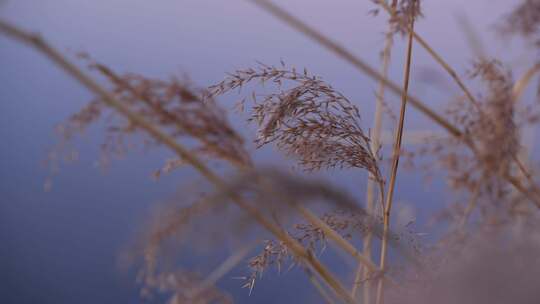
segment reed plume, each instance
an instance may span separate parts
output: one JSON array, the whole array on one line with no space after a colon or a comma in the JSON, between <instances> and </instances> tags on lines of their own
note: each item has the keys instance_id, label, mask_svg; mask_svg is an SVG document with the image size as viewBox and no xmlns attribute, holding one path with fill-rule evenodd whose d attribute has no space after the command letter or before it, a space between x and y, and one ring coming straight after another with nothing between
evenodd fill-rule
<instances>
[{"instance_id":1,"label":"reed plume","mask_svg":"<svg viewBox=\"0 0 540 304\"><path fill-rule=\"evenodd\" d=\"M278 92L260 96L254 92L251 96L252 106L249 121L258 125L258 133L255 142L258 147L273 143L287 154L298 159L298 163L306 170L311 171L334 168L357 168L364 169L371 173L377 181L382 182L376 155L370 148L370 138L362 129L359 109L344 96L320 78L311 74L305 69L298 73L295 68L288 69L283 62L281 68L260 64L256 69L250 68L232 73L223 81L210 87L211 96L221 95L244 86L252 82L269 83L275 84ZM245 109L246 99L241 99L239 107Z\"/></svg>"}]
</instances>

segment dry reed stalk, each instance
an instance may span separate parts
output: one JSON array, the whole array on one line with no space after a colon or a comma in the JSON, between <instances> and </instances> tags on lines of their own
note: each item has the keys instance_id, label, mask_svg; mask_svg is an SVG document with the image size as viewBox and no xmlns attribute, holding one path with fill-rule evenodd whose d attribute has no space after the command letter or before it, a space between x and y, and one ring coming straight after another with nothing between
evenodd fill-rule
<instances>
[{"instance_id":1,"label":"dry reed stalk","mask_svg":"<svg viewBox=\"0 0 540 304\"><path fill-rule=\"evenodd\" d=\"M525 73L519 80L515 82L513 89L513 96L514 102L518 102L521 98L526 89L530 82L537 73L540 73L540 63L537 63L532 67L528 69Z\"/></svg>"},{"instance_id":2,"label":"dry reed stalk","mask_svg":"<svg viewBox=\"0 0 540 304\"><path fill-rule=\"evenodd\" d=\"M342 248L345 252L351 255L359 264L364 266L370 273L380 273L380 268L372 262L370 258L366 257L364 253L359 252L351 243L346 240L323 220L316 216L309 210L301 206L296 206L297 209L303 217L307 219L311 224L319 228L323 232L325 236L332 240L337 246ZM397 284L388 276L381 273L381 279L389 282L393 285ZM374 233L370 230L367 232L372 235ZM353 298L355 296L350 296Z\"/></svg>"},{"instance_id":3,"label":"dry reed stalk","mask_svg":"<svg viewBox=\"0 0 540 304\"><path fill-rule=\"evenodd\" d=\"M378 272L380 268L368 259L352 245L347 241L333 229L331 228L323 221L318 217L313 215L309 210L301 206L296 206L297 210L311 223L315 226L321 228L325 236L328 237L338 244L342 248L353 257L362 265L369 269L369 271L374 272Z\"/></svg>"},{"instance_id":4,"label":"dry reed stalk","mask_svg":"<svg viewBox=\"0 0 540 304\"><path fill-rule=\"evenodd\" d=\"M319 282L317 279L309 269L305 269L305 271L308 277L312 283L315 287L317 291L321 296L324 301L328 304L336 304L335 302L325 289Z\"/></svg>"},{"instance_id":5,"label":"dry reed stalk","mask_svg":"<svg viewBox=\"0 0 540 304\"><path fill-rule=\"evenodd\" d=\"M525 137L522 133L519 140L522 144L518 152L515 156L515 161L518 167L519 172L521 172L521 176L515 176L522 182L529 182L529 184L534 184L534 181L531 175L525 167L525 164L529 164L529 155L532 149L531 143L525 143ZM521 99L524 93L529 84L535 75L535 74L540 72L540 63L538 63L527 70L524 74L519 80L514 83L512 90L513 102L518 104ZM512 195L515 199L519 197L519 192L514 188ZM523 221L522 217L519 217L518 220ZM526 207L521 207L525 210L529 208Z\"/></svg>"},{"instance_id":6,"label":"dry reed stalk","mask_svg":"<svg viewBox=\"0 0 540 304\"><path fill-rule=\"evenodd\" d=\"M384 228L380 257L380 268L383 273L386 267L386 262L388 242L388 235L390 224L390 218L396 179L401 151L401 147L407 101L407 94L409 87L411 63L412 61L413 33L415 18L414 19L415 12L418 8L418 0L412 0L410 9L412 10L409 27L409 34L406 58L405 72L404 79L402 100L398 124L396 127L395 139L392 158L393 156L388 189L386 195L386 199L383 216ZM384 281L379 279L377 288L376 303L381 304L384 302L383 296L384 288Z\"/></svg>"},{"instance_id":7,"label":"dry reed stalk","mask_svg":"<svg viewBox=\"0 0 540 304\"><path fill-rule=\"evenodd\" d=\"M0 31L8 37L34 48L42 53L80 83L92 92L99 96L103 101L128 119L133 123L146 131L154 138L168 147L180 157L190 164L202 174L208 180L219 189L223 189L225 185L224 181L213 172L196 156L158 128L136 113L132 111L126 106L70 62L61 54L47 43L39 36L35 34L28 33L0 19ZM295 240L293 239L279 227L266 219L257 209L246 202L234 193L228 193L231 198L239 207L245 211L262 226L281 240L291 249L293 253L307 264L311 266L314 270L333 290L338 296L348 303L355 303L349 293L327 268L320 263L313 255Z\"/></svg>"},{"instance_id":8,"label":"dry reed stalk","mask_svg":"<svg viewBox=\"0 0 540 304\"><path fill-rule=\"evenodd\" d=\"M402 96L404 92L400 86L384 77L375 69L354 55L348 50L334 41L309 26L270 1L266 0L246 0L254 3L297 30L315 41L340 57L368 76L379 82L381 82L393 93L398 96ZM442 127L451 134L457 137L462 136L462 132L445 118L435 112L419 99L413 96L409 95L407 97L410 104L429 118Z\"/></svg>"},{"instance_id":9,"label":"dry reed stalk","mask_svg":"<svg viewBox=\"0 0 540 304\"><path fill-rule=\"evenodd\" d=\"M376 104L373 127L371 134L371 146L372 152L375 156L380 148L380 141L382 125L382 120L385 86L384 82L379 82L379 85L376 98ZM355 276L351 293L354 298L361 282L364 281L363 298L365 304L370 303L371 282L367 279L370 277L370 270L359 263ZM388 78L388 72L390 64L391 52L393 44L393 35L390 24L385 40L385 44L382 55L382 69L381 73L384 78ZM374 190L375 182L370 175L367 183L366 196L366 210L370 215L374 216L376 207ZM363 252L368 260L372 261L372 233L368 232L363 241ZM392 9L396 10L397 0L392 0ZM384 201L384 196L379 196L380 202Z\"/></svg>"},{"instance_id":10,"label":"dry reed stalk","mask_svg":"<svg viewBox=\"0 0 540 304\"><path fill-rule=\"evenodd\" d=\"M512 90L513 99L514 103L518 103L521 99L522 95L524 94L525 90L535 75L540 72L540 63L538 63L526 71L524 75L517 81L515 83ZM524 168L524 163L527 163L531 147L524 146L517 157L516 162L520 169L522 173L524 178L528 179L530 183L533 183L531 176Z\"/></svg>"},{"instance_id":11,"label":"dry reed stalk","mask_svg":"<svg viewBox=\"0 0 540 304\"><path fill-rule=\"evenodd\" d=\"M526 0L522 5L511 14L508 18L507 24L503 31L516 31L520 32L525 36L531 36L536 31L534 30L540 23L540 13L538 13L539 4L534 2L534 0ZM413 30L412 34L414 38L452 78L463 92L469 101L474 105L475 109L481 113L483 112L480 104L461 79L456 71L419 35ZM518 192L522 192L520 189L524 187L519 180L512 176L508 176L508 180ZM381 6L392 16L394 15L392 8L383 0L375 0ZM401 18L397 17L395 21L402 25L401 28L409 32L406 21ZM532 197L528 194L522 193L528 196L540 208L540 195L536 197ZM533 67L525 76L525 83L530 80L526 78L533 76L536 68ZM525 167L518 164L518 169L526 176L529 175ZM538 194L540 194L540 189L534 184L532 190Z\"/></svg>"},{"instance_id":12,"label":"dry reed stalk","mask_svg":"<svg viewBox=\"0 0 540 304\"><path fill-rule=\"evenodd\" d=\"M363 73L377 81L383 82L391 92L399 96L404 94L403 90L397 85L384 77L368 64L358 58L349 51L340 45L309 26L268 0L247 0L259 6L270 13L274 16L315 41L349 63ZM474 144L462 131L447 120L429 108L425 103L413 96L407 94L408 103L414 107L448 132L453 137L460 140L474 152L476 152ZM532 195L527 187L518 179L514 176L508 174L503 177L529 200L535 204L537 208L540 208L540 195ZM536 190L539 186L532 185Z\"/></svg>"},{"instance_id":13,"label":"dry reed stalk","mask_svg":"<svg viewBox=\"0 0 540 304\"><path fill-rule=\"evenodd\" d=\"M440 64L443 69L447 72L460 88L464 93L469 101L478 109L480 108L478 102L471 92L464 83L461 79L458 74L429 44L419 35L413 30L412 34L417 43L426 50L430 56L432 56L435 61ZM392 16L394 15L393 10L384 0L376 0L379 5L383 7L386 12ZM403 20L397 16L396 21L401 24L401 28L408 32L409 32L409 27L407 23Z\"/></svg>"}]
</instances>

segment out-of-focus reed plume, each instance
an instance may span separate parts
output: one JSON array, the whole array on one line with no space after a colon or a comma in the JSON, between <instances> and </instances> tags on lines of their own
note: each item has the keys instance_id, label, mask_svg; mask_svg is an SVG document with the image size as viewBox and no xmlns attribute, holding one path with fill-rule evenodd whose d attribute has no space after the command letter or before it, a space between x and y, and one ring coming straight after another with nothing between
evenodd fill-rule
<instances>
[{"instance_id":1,"label":"out-of-focus reed plume","mask_svg":"<svg viewBox=\"0 0 540 304\"><path fill-rule=\"evenodd\" d=\"M540 1L536 0L522 0L520 4L516 6L514 10L506 16L505 24L500 25L500 30L504 33L520 34L526 38L531 39L536 45L540 47Z\"/></svg>"},{"instance_id":2,"label":"out-of-focus reed plume","mask_svg":"<svg viewBox=\"0 0 540 304\"><path fill-rule=\"evenodd\" d=\"M379 220L370 216L344 191L331 186L326 181L307 179L270 169L246 172L237 177L229 179L227 186L222 190L206 196L187 206L178 208L173 205L161 211L147 227L152 227L145 234L140 250L143 263L142 277L149 276L153 279L158 274L167 250L174 249L171 257L175 256L174 252L182 252L181 247L172 246L170 242L194 250L195 246L205 252L211 253L220 248L227 248L226 243L238 244L251 242L253 238L262 245L260 253L249 259L248 264L250 271L243 286L252 290L256 281L270 267L275 266L278 270L292 266L309 267L303 260L295 255L283 241L269 239L258 232L256 222L251 218L227 203L230 199L228 193L232 192L256 202L260 212L273 218L275 222L287 230L288 234L304 246L314 255L318 254L326 247L329 240L321 228L305 221L296 206L302 206L321 210L321 220L345 238L349 239L369 232L378 238L382 238L382 226ZM404 243L399 239L407 239L403 232L399 234L391 233L390 243L405 259L413 264L421 265L417 259L419 252L417 248L411 248L410 243ZM228 230L222 230L223 223L212 218L224 218ZM171 265L166 263L167 267L163 271L170 271ZM373 276L381 275L374 272Z\"/></svg>"},{"instance_id":3,"label":"out-of-focus reed plume","mask_svg":"<svg viewBox=\"0 0 540 304\"><path fill-rule=\"evenodd\" d=\"M213 98L202 98L209 95L205 90L194 86L188 78L181 79L172 76L170 80L151 79L134 73L118 75L109 67L91 60L86 54L79 55L89 61L89 67L107 78L112 94L137 113L153 124L159 126L174 138L188 138L196 141L192 151L201 155L226 161L234 165L247 166L251 164L250 156L245 149L243 139L231 126L226 116L225 110L220 107ZM67 122L59 125L56 129L63 139L58 147L63 147L71 138L99 121L104 121L107 126L106 130L107 134L105 142L101 145L104 159L123 155L135 145L134 139L130 140L129 136L138 133L137 127L122 117L114 115L101 100L97 99L89 102L81 111L72 115ZM162 169L156 171L154 175L158 177L163 173L168 173L184 163L179 159L169 159ZM149 138L145 138L145 144L160 144Z\"/></svg>"}]
</instances>

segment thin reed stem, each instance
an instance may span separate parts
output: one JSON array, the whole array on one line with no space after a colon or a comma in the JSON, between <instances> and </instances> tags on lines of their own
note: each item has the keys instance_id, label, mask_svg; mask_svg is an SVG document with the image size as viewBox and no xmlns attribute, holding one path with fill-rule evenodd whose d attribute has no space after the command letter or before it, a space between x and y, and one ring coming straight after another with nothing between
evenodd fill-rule
<instances>
[{"instance_id":1,"label":"thin reed stem","mask_svg":"<svg viewBox=\"0 0 540 304\"><path fill-rule=\"evenodd\" d=\"M456 83L463 92L467 98L475 107L480 113L484 113L479 103L461 79L456 71L419 35L413 30L411 32L407 25L403 27L410 32L417 43L427 51L430 55L450 76ZM519 100L524 90L528 83L534 75L536 73L540 70L540 64L537 64L527 71L523 78L518 81L514 87L514 94L515 100ZM394 14L394 10L383 0L378 0L378 2L392 17ZM518 179L511 177L507 180L517 189L523 188ZM518 168L525 176L529 175L526 169L518 164ZM538 198L534 198L533 202L540 208L540 195ZM535 192L540 193L540 189L536 185L532 185ZM403 22L401 19L399 22Z\"/></svg>"},{"instance_id":2,"label":"thin reed stem","mask_svg":"<svg viewBox=\"0 0 540 304\"><path fill-rule=\"evenodd\" d=\"M480 111L480 106L478 102L471 92L464 83L461 79L458 74L429 44L419 35L413 30L410 32L409 25L404 24L403 28L407 29L412 35L413 37L420 46L425 49L428 53L436 62L440 64L443 69L447 72L456 83L459 87L464 93L469 101ZM392 16L394 16L394 10L383 0L378 0L378 3Z\"/></svg>"},{"instance_id":3,"label":"thin reed stem","mask_svg":"<svg viewBox=\"0 0 540 304\"><path fill-rule=\"evenodd\" d=\"M532 67L526 71L526 72L519 80L515 82L513 89L513 94L514 102L518 102L521 98L526 88L536 73L540 73L540 63L537 63Z\"/></svg>"},{"instance_id":4,"label":"thin reed stem","mask_svg":"<svg viewBox=\"0 0 540 304\"><path fill-rule=\"evenodd\" d=\"M517 168L521 174L521 176L515 176L516 179L521 182L528 181L530 185L533 185L532 190L539 198L540 196L540 190L536 187L534 187L534 181L532 176L530 172L526 169L525 164L528 160L528 154L529 152L527 146L522 144L522 147L519 152L518 155L514 155L513 158L516 164ZM514 83L512 90L513 100L514 103L518 103L521 99L527 87L535 75L540 72L540 63L537 63L526 71L522 77Z\"/></svg>"},{"instance_id":5,"label":"thin reed stem","mask_svg":"<svg viewBox=\"0 0 540 304\"><path fill-rule=\"evenodd\" d=\"M396 84L384 77L369 65L336 42L317 31L268 0L245 0L252 2L270 13L293 28L312 39L319 44L349 63L361 72L375 80L384 83L387 88L393 93L399 96L406 95L408 103L447 131L451 135L456 138L460 139L476 154L474 145L471 139L466 137L462 131L451 123L446 119L434 111L418 98L407 94ZM540 197L531 196L526 187L522 184L520 180L510 175L505 175L504 178L540 209ZM456 72L454 72L450 74L459 79ZM447 65L447 70L454 71ZM531 186L538 188L535 184ZM469 97L473 97L471 93ZM419 40L420 45L422 40ZM439 57L443 63L442 58Z\"/></svg>"},{"instance_id":6,"label":"thin reed stem","mask_svg":"<svg viewBox=\"0 0 540 304\"><path fill-rule=\"evenodd\" d=\"M310 269L306 268L304 270L305 272L312 284L316 289L319 294L326 303L327 304L336 304L335 302L325 289L319 282L319 281L316 277L311 271Z\"/></svg>"},{"instance_id":7,"label":"thin reed stem","mask_svg":"<svg viewBox=\"0 0 540 304\"><path fill-rule=\"evenodd\" d=\"M380 141L382 126L382 120L383 106L385 94L385 83L380 81L377 92L373 128L371 132L371 149L373 155L377 155L380 145ZM371 283L368 278L370 277L370 270L359 263L355 276L352 288L352 296L355 297L360 284L363 280L364 283L363 294L364 303L371 303L370 297ZM381 73L384 78L388 78L388 72L390 64L391 54L393 43L393 35L390 27L385 39L385 43L382 56L382 69ZM366 210L369 215L374 216L376 204L375 193L376 181L375 183L374 176L370 175L367 183L366 196ZM373 233L369 230L363 241L363 250L364 254L369 261L372 261L372 243ZM396 8L397 0L392 0L392 8ZM384 196L380 196L380 202L384 200Z\"/></svg>"},{"instance_id":8,"label":"thin reed stem","mask_svg":"<svg viewBox=\"0 0 540 304\"><path fill-rule=\"evenodd\" d=\"M381 273L381 269L371 261L367 258L353 246L318 217L314 216L309 210L304 207L300 206L296 206L297 210L313 225L318 227L322 230L326 237L331 239L371 272L378 272L377 276L381 275L381 280L384 280L394 286L397 286L397 283L387 276Z\"/></svg>"},{"instance_id":9,"label":"thin reed stem","mask_svg":"<svg viewBox=\"0 0 540 304\"><path fill-rule=\"evenodd\" d=\"M407 101L407 94L409 87L412 56L414 17L412 17L409 27L410 31L407 49L405 71L402 100L398 124L396 128L395 139L393 151L393 157L391 170L389 184L386 196L386 200L384 208L383 221L384 228L381 248L379 268L384 272L386 267L386 263L388 243L391 210L393 202L393 195L394 193L401 150L402 137L403 133L405 116ZM377 290L376 303L381 304L384 302L383 297L384 281L379 279ZM417 6L417 1L413 0L413 5Z\"/></svg>"},{"instance_id":10,"label":"thin reed stem","mask_svg":"<svg viewBox=\"0 0 540 304\"><path fill-rule=\"evenodd\" d=\"M363 73L377 81L382 83L393 93L400 97L404 93L401 87L393 82L384 77L372 67L354 55L348 50L336 42L317 31L268 0L246 0L254 3L300 32L307 36L334 53L352 65ZM458 137L462 136L462 132L456 127L443 117L431 109L423 102L419 99L413 96L407 95L408 101L411 105L442 127L452 135Z\"/></svg>"},{"instance_id":11,"label":"thin reed stem","mask_svg":"<svg viewBox=\"0 0 540 304\"><path fill-rule=\"evenodd\" d=\"M128 106L116 99L113 95L103 88L68 60L60 53L43 40L40 36L26 32L0 19L0 31L10 38L31 46L42 53L85 87L100 97L105 103L142 129L155 139L165 145L193 167L220 190L226 189L226 183L212 171L196 156L158 128L139 115L131 110ZM262 226L286 244L296 256L303 260L306 264L311 266L342 300L348 303L355 303L348 292L327 268L322 264L305 248L279 227L264 217L257 209L246 202L235 193L227 193L235 204L245 211Z\"/></svg>"},{"instance_id":12,"label":"thin reed stem","mask_svg":"<svg viewBox=\"0 0 540 304\"><path fill-rule=\"evenodd\" d=\"M298 211L311 223L315 226L319 227L324 233L328 237L335 242L348 253L355 258L358 262L362 264L366 267L371 271L378 271L379 267L369 260L360 252L340 235L336 231L331 228L325 223L319 217L315 216L304 207L300 206L297 206Z\"/></svg>"}]
</instances>

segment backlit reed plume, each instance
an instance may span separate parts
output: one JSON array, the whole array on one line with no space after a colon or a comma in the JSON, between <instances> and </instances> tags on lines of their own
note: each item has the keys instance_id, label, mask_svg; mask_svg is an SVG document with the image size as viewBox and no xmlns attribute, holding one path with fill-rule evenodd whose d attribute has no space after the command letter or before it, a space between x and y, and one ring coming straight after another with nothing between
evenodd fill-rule
<instances>
[{"instance_id":1,"label":"backlit reed plume","mask_svg":"<svg viewBox=\"0 0 540 304\"><path fill-rule=\"evenodd\" d=\"M359 168L368 170L378 181L382 182L376 155L370 150L370 138L361 127L359 110L348 99L319 77L309 74L305 68L301 73L294 68L288 69L283 62L281 68L261 64L257 67L237 71L218 84L209 87L211 96L217 96L242 87L252 82L275 85L277 92L260 96L254 92L251 96L252 106L249 121L255 123L259 128L256 143L259 147L273 142L287 154L296 157L300 165L308 171L332 168ZM244 99L240 103L241 109L248 100Z\"/></svg>"}]
</instances>

